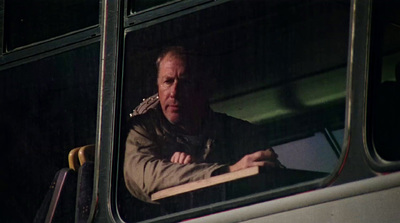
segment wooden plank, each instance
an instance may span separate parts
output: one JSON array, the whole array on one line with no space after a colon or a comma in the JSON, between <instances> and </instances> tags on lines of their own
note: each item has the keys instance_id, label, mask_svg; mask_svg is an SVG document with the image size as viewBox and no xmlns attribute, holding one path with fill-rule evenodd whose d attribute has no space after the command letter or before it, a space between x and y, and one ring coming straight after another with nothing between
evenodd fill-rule
<instances>
[{"instance_id":1,"label":"wooden plank","mask_svg":"<svg viewBox=\"0 0 400 223\"><path fill-rule=\"evenodd\" d=\"M154 201L181 194L212 186L228 182L247 177L257 175L260 171L260 167L252 167L248 168L234 172L219 175L205 179L180 185L162 190L156 192L151 195L151 199Z\"/></svg>"}]
</instances>

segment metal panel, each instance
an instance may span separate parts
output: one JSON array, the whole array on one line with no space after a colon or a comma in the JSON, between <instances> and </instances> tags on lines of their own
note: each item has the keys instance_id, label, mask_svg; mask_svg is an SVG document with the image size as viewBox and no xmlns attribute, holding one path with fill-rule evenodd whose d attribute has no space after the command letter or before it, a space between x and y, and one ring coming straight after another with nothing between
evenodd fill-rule
<instances>
[{"instance_id":1,"label":"metal panel","mask_svg":"<svg viewBox=\"0 0 400 223\"><path fill-rule=\"evenodd\" d=\"M398 198L400 195L400 187L394 188L358 196L333 201L321 204L298 209L269 216L246 221L246 223L261 222L267 223L272 222L276 223L283 222L288 222L292 221L297 223L326 222L336 222L341 223L345 222L358 223L374 223L378 222L383 223L390 223L397 222L400 217L399 212L397 207L400 205L400 201Z\"/></svg>"},{"instance_id":2,"label":"metal panel","mask_svg":"<svg viewBox=\"0 0 400 223\"><path fill-rule=\"evenodd\" d=\"M191 223L204 222L290 222L292 221L297 222L394 222L400 218L400 214L397 207L400 205L399 194L400 196L400 173L382 176L329 188L274 200L224 212L189 221L186 221Z\"/></svg>"},{"instance_id":3,"label":"metal panel","mask_svg":"<svg viewBox=\"0 0 400 223\"><path fill-rule=\"evenodd\" d=\"M122 0L104 0L102 4L102 19L100 23L102 37L100 55L100 71L99 84L98 107L96 145L94 176L93 200L89 222L92 222L96 214L95 222L110 222L114 221L114 215L116 207L112 201L113 192L111 186L112 182L113 160L113 155L115 138L114 125L117 98L116 94L117 90L117 78L119 66L119 52L121 32L120 25L121 25L120 14L122 6Z\"/></svg>"}]
</instances>

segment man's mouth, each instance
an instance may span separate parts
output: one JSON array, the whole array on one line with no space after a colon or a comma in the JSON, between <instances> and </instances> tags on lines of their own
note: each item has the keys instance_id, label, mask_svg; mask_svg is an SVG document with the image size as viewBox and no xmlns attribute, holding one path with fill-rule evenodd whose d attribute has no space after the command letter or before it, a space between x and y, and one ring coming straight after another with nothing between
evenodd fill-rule
<instances>
[{"instance_id":1,"label":"man's mouth","mask_svg":"<svg viewBox=\"0 0 400 223\"><path fill-rule=\"evenodd\" d=\"M176 104L170 104L169 107L170 108L174 110L178 110L180 107L180 105Z\"/></svg>"}]
</instances>

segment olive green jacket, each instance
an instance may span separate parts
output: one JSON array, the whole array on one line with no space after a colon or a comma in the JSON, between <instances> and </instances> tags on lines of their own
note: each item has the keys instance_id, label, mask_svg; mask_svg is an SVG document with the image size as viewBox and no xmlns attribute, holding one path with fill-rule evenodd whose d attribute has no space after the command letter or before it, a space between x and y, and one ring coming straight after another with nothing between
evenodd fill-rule
<instances>
[{"instance_id":1,"label":"olive green jacket","mask_svg":"<svg viewBox=\"0 0 400 223\"><path fill-rule=\"evenodd\" d=\"M126 142L124 168L124 176L127 189L137 198L147 202L151 202L150 196L153 193L166 188L182 184L207 178L211 176L227 172L228 166L236 162L245 155L255 151L267 148L264 137L260 137L259 132L254 125L244 121L230 117L224 114L217 113L210 111L207 117L203 122L201 134L197 136L191 136L180 134L178 129L167 121L163 115L160 106L155 109L151 109L144 114L133 117L130 121L129 126L130 130ZM193 162L189 164L178 164L170 162L170 159L176 151L184 152L191 155Z\"/></svg>"}]
</instances>

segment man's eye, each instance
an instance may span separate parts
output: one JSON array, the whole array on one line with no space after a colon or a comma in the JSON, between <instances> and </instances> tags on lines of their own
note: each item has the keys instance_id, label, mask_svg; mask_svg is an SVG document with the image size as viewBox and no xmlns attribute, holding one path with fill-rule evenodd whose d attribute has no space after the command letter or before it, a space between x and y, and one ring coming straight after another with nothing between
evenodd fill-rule
<instances>
[{"instance_id":1,"label":"man's eye","mask_svg":"<svg viewBox=\"0 0 400 223\"><path fill-rule=\"evenodd\" d=\"M163 82L166 84L171 84L175 81L172 79L167 79Z\"/></svg>"}]
</instances>

